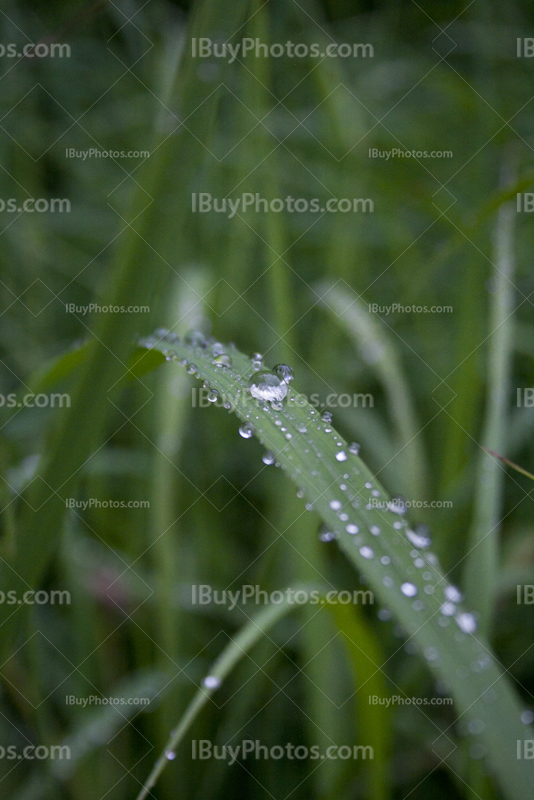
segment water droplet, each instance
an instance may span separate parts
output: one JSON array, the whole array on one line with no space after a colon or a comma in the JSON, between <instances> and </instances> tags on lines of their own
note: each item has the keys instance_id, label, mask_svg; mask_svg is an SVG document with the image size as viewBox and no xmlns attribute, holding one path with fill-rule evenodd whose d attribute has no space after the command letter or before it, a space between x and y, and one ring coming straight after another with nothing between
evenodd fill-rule
<instances>
[{"instance_id":1,"label":"water droplet","mask_svg":"<svg viewBox=\"0 0 534 800\"><path fill-rule=\"evenodd\" d=\"M167 750L165 753L166 758L170 761L174 760L176 758L176 754L175 752L171 750Z\"/></svg>"},{"instance_id":2,"label":"water droplet","mask_svg":"<svg viewBox=\"0 0 534 800\"><path fill-rule=\"evenodd\" d=\"M208 675L203 679L202 683L205 688L212 689L218 689L221 685L221 680L219 677L212 675Z\"/></svg>"},{"instance_id":3,"label":"water droplet","mask_svg":"<svg viewBox=\"0 0 534 800\"><path fill-rule=\"evenodd\" d=\"M454 603L448 601L441 605L440 612L445 616L453 616L456 611L456 607Z\"/></svg>"},{"instance_id":4,"label":"water droplet","mask_svg":"<svg viewBox=\"0 0 534 800\"><path fill-rule=\"evenodd\" d=\"M431 540L427 537L417 532L410 529L406 529L405 534L408 539L414 546L424 549L431 545Z\"/></svg>"},{"instance_id":5,"label":"water droplet","mask_svg":"<svg viewBox=\"0 0 534 800\"><path fill-rule=\"evenodd\" d=\"M302 433L306 433L307 432L307 428L305 424L301 422L296 425L298 432Z\"/></svg>"},{"instance_id":6,"label":"water droplet","mask_svg":"<svg viewBox=\"0 0 534 800\"><path fill-rule=\"evenodd\" d=\"M271 465L275 462L275 458L274 454L270 451L266 451L262 457L262 459L263 463L267 465ZM297 495L298 497L298 492Z\"/></svg>"},{"instance_id":7,"label":"water droplet","mask_svg":"<svg viewBox=\"0 0 534 800\"><path fill-rule=\"evenodd\" d=\"M268 370L259 370L252 375L249 381L249 388L251 393L254 398L264 400L271 402L279 402L284 399L287 394L287 386L285 382Z\"/></svg>"},{"instance_id":8,"label":"water droplet","mask_svg":"<svg viewBox=\"0 0 534 800\"><path fill-rule=\"evenodd\" d=\"M392 616L390 611L386 609L383 609L379 610L377 615L379 619L380 620L384 622L391 620Z\"/></svg>"},{"instance_id":9,"label":"water droplet","mask_svg":"<svg viewBox=\"0 0 534 800\"><path fill-rule=\"evenodd\" d=\"M184 339L185 342L190 345L205 348L207 347L207 342L206 337L203 332L196 330L191 330L186 333Z\"/></svg>"},{"instance_id":10,"label":"water droplet","mask_svg":"<svg viewBox=\"0 0 534 800\"><path fill-rule=\"evenodd\" d=\"M348 457L345 451L341 450L342 451L337 452L335 458L340 462L346 461Z\"/></svg>"},{"instance_id":11,"label":"water droplet","mask_svg":"<svg viewBox=\"0 0 534 800\"><path fill-rule=\"evenodd\" d=\"M342 508L342 503L338 500L331 500L329 504L330 508L334 510L338 510Z\"/></svg>"},{"instance_id":12,"label":"water droplet","mask_svg":"<svg viewBox=\"0 0 534 800\"><path fill-rule=\"evenodd\" d=\"M416 595L418 590L416 586L410 582L406 582L401 585L401 591L404 595L408 597L412 597Z\"/></svg>"},{"instance_id":13,"label":"water droplet","mask_svg":"<svg viewBox=\"0 0 534 800\"><path fill-rule=\"evenodd\" d=\"M336 537L335 533L331 531L324 527L320 531L319 535L319 539L323 542L329 542L335 539Z\"/></svg>"},{"instance_id":14,"label":"water droplet","mask_svg":"<svg viewBox=\"0 0 534 800\"><path fill-rule=\"evenodd\" d=\"M389 588L393 587L394 583L393 579L389 576L385 576L382 581L384 586L388 587Z\"/></svg>"},{"instance_id":15,"label":"water droplet","mask_svg":"<svg viewBox=\"0 0 534 800\"><path fill-rule=\"evenodd\" d=\"M368 489L372 489L372 483L370 482L366 482L365 484L365 488Z\"/></svg>"},{"instance_id":16,"label":"water droplet","mask_svg":"<svg viewBox=\"0 0 534 800\"><path fill-rule=\"evenodd\" d=\"M239 433L243 438L248 439L253 436L254 429L251 423L247 422L239 427Z\"/></svg>"},{"instance_id":17,"label":"water droplet","mask_svg":"<svg viewBox=\"0 0 534 800\"><path fill-rule=\"evenodd\" d=\"M366 546L362 546L359 551L361 556L366 559L372 559L374 556L374 552L371 547Z\"/></svg>"},{"instance_id":18,"label":"water droplet","mask_svg":"<svg viewBox=\"0 0 534 800\"><path fill-rule=\"evenodd\" d=\"M451 585L449 585L444 588L444 593L446 598L451 601L455 603L460 603L463 599L461 594L457 588Z\"/></svg>"},{"instance_id":19,"label":"water droplet","mask_svg":"<svg viewBox=\"0 0 534 800\"><path fill-rule=\"evenodd\" d=\"M389 565L391 562L391 560L389 556L383 556L381 559L381 563L384 565Z\"/></svg>"},{"instance_id":20,"label":"water droplet","mask_svg":"<svg viewBox=\"0 0 534 800\"><path fill-rule=\"evenodd\" d=\"M527 710L521 713L521 722L526 725L532 724L534 721L534 711L530 710Z\"/></svg>"},{"instance_id":21,"label":"water droplet","mask_svg":"<svg viewBox=\"0 0 534 800\"><path fill-rule=\"evenodd\" d=\"M226 367L232 367L232 358L225 353L223 353L216 356L213 360L213 364L216 365Z\"/></svg>"},{"instance_id":22,"label":"water droplet","mask_svg":"<svg viewBox=\"0 0 534 800\"><path fill-rule=\"evenodd\" d=\"M321 419L325 422L330 423L332 422L332 413L328 411L323 411L321 415Z\"/></svg>"},{"instance_id":23,"label":"water droplet","mask_svg":"<svg viewBox=\"0 0 534 800\"><path fill-rule=\"evenodd\" d=\"M358 455L360 450L360 446L357 442L352 442L348 447L349 452L354 455Z\"/></svg>"},{"instance_id":24,"label":"water droplet","mask_svg":"<svg viewBox=\"0 0 534 800\"><path fill-rule=\"evenodd\" d=\"M375 536L376 536L380 535L381 531L380 527L376 525L372 525L369 529L371 534Z\"/></svg>"},{"instance_id":25,"label":"water droplet","mask_svg":"<svg viewBox=\"0 0 534 800\"><path fill-rule=\"evenodd\" d=\"M359 532L359 527L354 524L350 524L346 526L346 530L349 534L354 535L358 534Z\"/></svg>"},{"instance_id":26,"label":"water droplet","mask_svg":"<svg viewBox=\"0 0 534 800\"><path fill-rule=\"evenodd\" d=\"M195 364L191 363L187 368L187 373L190 374L196 374L198 370L197 366Z\"/></svg>"},{"instance_id":27,"label":"water droplet","mask_svg":"<svg viewBox=\"0 0 534 800\"><path fill-rule=\"evenodd\" d=\"M406 507L401 501L397 500L391 500L387 505L389 511L393 512L391 513L401 514L401 515L406 513Z\"/></svg>"},{"instance_id":28,"label":"water droplet","mask_svg":"<svg viewBox=\"0 0 534 800\"><path fill-rule=\"evenodd\" d=\"M207 396L207 400L211 403L216 402L219 397L219 392L214 389L209 392Z\"/></svg>"},{"instance_id":29,"label":"water droplet","mask_svg":"<svg viewBox=\"0 0 534 800\"><path fill-rule=\"evenodd\" d=\"M211 349L212 355L215 357L226 353L226 349L224 345L220 342L216 342L212 345Z\"/></svg>"},{"instance_id":30,"label":"water droplet","mask_svg":"<svg viewBox=\"0 0 534 800\"><path fill-rule=\"evenodd\" d=\"M155 334L158 338L165 338L169 332L168 329L164 328L160 328L156 329Z\"/></svg>"},{"instance_id":31,"label":"water droplet","mask_svg":"<svg viewBox=\"0 0 534 800\"><path fill-rule=\"evenodd\" d=\"M477 626L476 621L472 613L463 612L456 619L457 623L461 630L465 633L473 633L477 630Z\"/></svg>"},{"instance_id":32,"label":"water droplet","mask_svg":"<svg viewBox=\"0 0 534 800\"><path fill-rule=\"evenodd\" d=\"M287 384L291 382L294 378L293 369L289 366L285 364L278 364L273 368L273 372L283 381Z\"/></svg>"}]
</instances>

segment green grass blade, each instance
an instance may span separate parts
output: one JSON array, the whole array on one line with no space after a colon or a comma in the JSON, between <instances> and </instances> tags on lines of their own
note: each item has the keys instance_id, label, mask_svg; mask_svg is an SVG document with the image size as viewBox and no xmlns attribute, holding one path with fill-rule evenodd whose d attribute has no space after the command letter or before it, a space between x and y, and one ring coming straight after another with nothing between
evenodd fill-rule
<instances>
[{"instance_id":1,"label":"green grass blade","mask_svg":"<svg viewBox=\"0 0 534 800\"><path fill-rule=\"evenodd\" d=\"M256 437L275 454L277 461L299 487L330 530L335 531L339 545L356 568L365 576L378 599L393 612L424 657L435 676L443 681L455 701L458 714L468 720L477 720L477 740L484 748L493 772L508 800L524 800L530 791L534 777L534 764L516 757L518 741L526 739L528 731L520 719L522 710L508 680L483 637L478 635L472 615L465 610L449 585L436 557L425 549L425 543L414 542L406 521L392 509L375 508L370 501L374 498L387 503L388 496L361 459L352 453L342 460L335 456L348 451L347 444L324 422L303 396L290 387L284 402L278 411L263 401L257 403L248 390L248 380L254 371L250 359L229 345L227 350L233 364L225 367L213 362L212 341L204 340L194 344L160 342L154 340L146 344L166 352L169 358L178 360L200 379L207 381L221 401L232 406L239 417L252 425ZM359 527L356 536L347 531L347 525Z\"/></svg>"},{"instance_id":2,"label":"green grass blade","mask_svg":"<svg viewBox=\"0 0 534 800\"><path fill-rule=\"evenodd\" d=\"M222 681L226 678L241 659L263 636L268 630L292 608L291 603L285 602L278 605L271 605L264 609L251 619L229 643L223 651L214 665L209 677L213 678L216 684L214 688L205 685L197 691L177 726L171 733L164 753L160 756L146 782L138 795L137 800L145 800L169 761L168 754L172 754L178 746L200 712L207 703Z\"/></svg>"},{"instance_id":3,"label":"green grass blade","mask_svg":"<svg viewBox=\"0 0 534 800\"><path fill-rule=\"evenodd\" d=\"M321 297L323 306L333 312L332 316L340 322L359 349L369 349L373 354L373 359L369 366L383 385L386 394L389 412L396 429L397 437L402 448L400 456L409 474L408 487L414 499L424 499L426 495L426 460L415 409L410 390L401 367L401 359L394 342L383 325L369 313L367 306L357 297L336 286L324 284L318 290Z\"/></svg>"},{"instance_id":4,"label":"green grass blade","mask_svg":"<svg viewBox=\"0 0 534 800\"><path fill-rule=\"evenodd\" d=\"M494 284L495 288L491 301L488 374L488 399L481 443L500 453L506 445L508 418L507 409L513 348L512 314L514 307L514 279L513 235L516 212L513 204L509 203L500 207L498 217L496 235ZM498 567L498 549L505 470L482 450L479 457L475 504L475 514L470 534L466 570L466 595L472 607L478 611L481 630L488 635L490 629Z\"/></svg>"}]
</instances>

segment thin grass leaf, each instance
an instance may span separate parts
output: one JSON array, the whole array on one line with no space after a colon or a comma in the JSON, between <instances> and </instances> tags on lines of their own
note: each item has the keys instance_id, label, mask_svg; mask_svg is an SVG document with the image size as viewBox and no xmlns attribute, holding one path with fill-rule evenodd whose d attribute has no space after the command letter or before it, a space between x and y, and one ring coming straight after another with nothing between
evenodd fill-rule
<instances>
[{"instance_id":1,"label":"thin grass leaf","mask_svg":"<svg viewBox=\"0 0 534 800\"><path fill-rule=\"evenodd\" d=\"M197 691L177 726L170 736L165 751L158 760L143 787L137 796L137 800L145 800L169 761L173 759L176 749L200 712L207 703L211 696L242 658L263 636L273 625L292 609L292 604L285 602L278 605L271 605L264 609L249 621L229 643L218 658L206 679L202 688Z\"/></svg>"},{"instance_id":2,"label":"thin grass leaf","mask_svg":"<svg viewBox=\"0 0 534 800\"><path fill-rule=\"evenodd\" d=\"M490 330L488 364L488 399L482 435L482 439L498 452L502 450L507 439L508 414L507 410L513 348L513 332L514 288L513 283L514 269L513 238L516 212L512 203L500 206L497 223L494 261L495 269L493 277L495 289L492 295L489 325ZM480 629L488 634L490 629L498 567L498 549L502 512L503 483L505 472L482 451L478 463L478 476L475 497L475 514L469 538L469 546L466 567L466 594L473 608L478 609Z\"/></svg>"},{"instance_id":3,"label":"thin grass leaf","mask_svg":"<svg viewBox=\"0 0 534 800\"><path fill-rule=\"evenodd\" d=\"M360 351L369 354L367 365L375 374L383 386L386 394L389 412L396 429L396 436L402 448L401 457L409 476L408 485L414 499L426 498L426 460L412 395L401 367L401 359L396 346L388 332L370 313L366 305L355 296L334 285L324 284L318 287L322 306L333 312L332 317L341 323Z\"/></svg>"},{"instance_id":4,"label":"thin grass leaf","mask_svg":"<svg viewBox=\"0 0 534 800\"><path fill-rule=\"evenodd\" d=\"M508 680L484 638L478 635L474 616L462 606L460 592L448 583L436 556L428 550L429 542L417 538L395 506L376 508L371 500L389 503L388 495L364 463L320 415L289 385L284 402L274 407L266 400L257 401L250 393L249 381L255 370L250 359L231 346L226 347L197 335L189 343L148 341L146 345L166 352L169 359L178 361L201 380L207 381L215 399L230 405L298 486L331 531L335 532L339 545L356 568L365 576L379 600L392 611L417 646L435 676L442 680L455 701L458 715L476 721L478 733L472 742L482 747L506 797L510 800L524 800L531 788L534 777L534 765L516 757L518 741L526 739L528 732L520 718L522 710Z\"/></svg>"},{"instance_id":5,"label":"thin grass leaf","mask_svg":"<svg viewBox=\"0 0 534 800\"><path fill-rule=\"evenodd\" d=\"M534 480L534 475L512 461L497 453L485 447L483 448L486 452L491 455L498 459L520 473L532 480Z\"/></svg>"}]
</instances>

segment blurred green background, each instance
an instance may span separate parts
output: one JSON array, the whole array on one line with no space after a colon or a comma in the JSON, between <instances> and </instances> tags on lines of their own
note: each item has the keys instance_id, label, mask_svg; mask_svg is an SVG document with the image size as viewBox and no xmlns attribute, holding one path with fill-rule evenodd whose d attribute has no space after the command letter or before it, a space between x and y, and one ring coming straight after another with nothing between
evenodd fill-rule
<instances>
[{"instance_id":1,"label":"blurred green background","mask_svg":"<svg viewBox=\"0 0 534 800\"><path fill-rule=\"evenodd\" d=\"M364 588L334 545L319 540L320 525L279 472L262 464L259 444L239 438L236 420L222 409L192 408L192 380L173 363L143 374L131 362L134 339L164 325L180 334L198 327L248 353L260 351L268 364L291 363L298 390L309 395L369 393L373 407L332 407L335 427L349 440L361 442L361 454L390 492L428 505L411 511L412 522L430 526L435 551L491 629L497 657L514 678L526 708L534 707L532 612L516 600L516 586L534 584L531 480L492 461L483 445L534 471L534 409L517 402L517 392L534 385L532 226L528 211L516 213L518 193L530 192L534 178L533 60L524 41L534 34L534 12L529 2L426 3L270 0L266 2L37 2L5 0L0 11L1 43L68 43L69 57L0 57L1 394L1 590L70 591L71 603L10 606L3 594L0 747L69 744L71 759L0 760L1 796L20 800L133 798L210 664L251 612L191 604L192 585L234 590L251 583L271 592L302 581L318 581L339 589ZM188 737L222 743L259 738L263 744L364 744L371 725L379 748L374 762L285 760L238 763L192 761L189 739L152 793L154 798L244 796L252 798L496 798L501 796L464 744L470 735L449 706L400 707L381 715L369 708L365 658L354 676L334 618L325 610L289 616L242 662ZM356 609L364 648L384 665L371 684L386 694L433 698L442 693L387 614L370 605ZM370 43L373 52L345 58L193 58L190 41L203 37L236 43L248 36L266 43ZM191 196L202 192L234 200L249 192L267 198L369 199L373 209L354 213L195 213ZM8 199L67 199L69 211L9 211ZM18 406L26 392L69 394L69 408ZM66 697L151 698L147 707L68 704ZM452 306L452 313L368 313L371 305ZM452 152L452 157L370 157L371 149ZM79 156L90 149L150 153L140 157ZM150 310L108 313L87 308L111 303ZM69 501L92 500L119 506L65 508Z\"/></svg>"}]
</instances>

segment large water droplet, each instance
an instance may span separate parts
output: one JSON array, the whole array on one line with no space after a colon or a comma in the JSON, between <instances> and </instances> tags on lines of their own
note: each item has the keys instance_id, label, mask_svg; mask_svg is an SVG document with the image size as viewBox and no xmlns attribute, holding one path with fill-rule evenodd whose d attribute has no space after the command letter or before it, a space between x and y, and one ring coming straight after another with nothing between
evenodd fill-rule
<instances>
[{"instance_id":1,"label":"large water droplet","mask_svg":"<svg viewBox=\"0 0 534 800\"><path fill-rule=\"evenodd\" d=\"M204 678L202 682L203 686L209 689L218 689L221 685L221 679L218 677L213 675L209 675Z\"/></svg>"},{"instance_id":2,"label":"large water droplet","mask_svg":"<svg viewBox=\"0 0 534 800\"><path fill-rule=\"evenodd\" d=\"M322 411L321 417L324 422L331 423L332 421L332 413L328 411L324 411L323 413Z\"/></svg>"},{"instance_id":3,"label":"large water droplet","mask_svg":"<svg viewBox=\"0 0 534 800\"><path fill-rule=\"evenodd\" d=\"M477 629L477 625L476 621L474 617L471 613L464 612L459 615L456 619L457 623L461 630L465 633L474 633Z\"/></svg>"},{"instance_id":4,"label":"large water droplet","mask_svg":"<svg viewBox=\"0 0 534 800\"><path fill-rule=\"evenodd\" d=\"M335 533L325 528L322 528L319 534L319 539L323 542L329 542L335 539L336 538Z\"/></svg>"},{"instance_id":5,"label":"large water droplet","mask_svg":"<svg viewBox=\"0 0 534 800\"><path fill-rule=\"evenodd\" d=\"M276 375L268 370L259 370L252 375L249 381L249 390L254 398L271 402L280 402L286 397L288 389L287 384Z\"/></svg>"},{"instance_id":6,"label":"large water droplet","mask_svg":"<svg viewBox=\"0 0 534 800\"><path fill-rule=\"evenodd\" d=\"M251 423L247 422L239 427L239 433L243 438L248 439L253 436L254 429Z\"/></svg>"},{"instance_id":7,"label":"large water droplet","mask_svg":"<svg viewBox=\"0 0 534 800\"><path fill-rule=\"evenodd\" d=\"M404 595L408 597L412 597L416 595L418 590L416 586L410 582L406 582L401 585L401 591Z\"/></svg>"},{"instance_id":8,"label":"large water droplet","mask_svg":"<svg viewBox=\"0 0 534 800\"><path fill-rule=\"evenodd\" d=\"M270 451L266 451L262 457L262 459L263 463L267 465L271 465L275 462L275 458L274 454Z\"/></svg>"},{"instance_id":9,"label":"large water droplet","mask_svg":"<svg viewBox=\"0 0 534 800\"><path fill-rule=\"evenodd\" d=\"M232 367L232 359L227 353L223 353L216 356L213 360L213 364L216 365L226 367Z\"/></svg>"},{"instance_id":10,"label":"large water droplet","mask_svg":"<svg viewBox=\"0 0 534 800\"><path fill-rule=\"evenodd\" d=\"M460 603L463 599L461 594L457 588L451 585L449 585L444 588L444 593L447 599L455 603Z\"/></svg>"},{"instance_id":11,"label":"large water droplet","mask_svg":"<svg viewBox=\"0 0 534 800\"><path fill-rule=\"evenodd\" d=\"M362 546L359 551L363 558L368 559L372 559L374 556L374 552L371 547L366 546Z\"/></svg>"},{"instance_id":12,"label":"large water droplet","mask_svg":"<svg viewBox=\"0 0 534 800\"><path fill-rule=\"evenodd\" d=\"M347 455L345 451L341 450L342 451L337 452L335 456L336 460L340 462L346 461L347 459Z\"/></svg>"},{"instance_id":13,"label":"large water droplet","mask_svg":"<svg viewBox=\"0 0 534 800\"><path fill-rule=\"evenodd\" d=\"M410 529L405 529L405 535L413 545L421 549L425 549L431 545L431 540L427 537L418 532L414 531Z\"/></svg>"},{"instance_id":14,"label":"large water droplet","mask_svg":"<svg viewBox=\"0 0 534 800\"><path fill-rule=\"evenodd\" d=\"M293 369L289 366L285 364L277 364L273 369L273 371L280 379L286 383L290 383L294 377Z\"/></svg>"},{"instance_id":15,"label":"large water droplet","mask_svg":"<svg viewBox=\"0 0 534 800\"><path fill-rule=\"evenodd\" d=\"M349 445L348 449L350 453L354 455L358 455L360 450L360 446L357 442L353 442Z\"/></svg>"}]
</instances>

